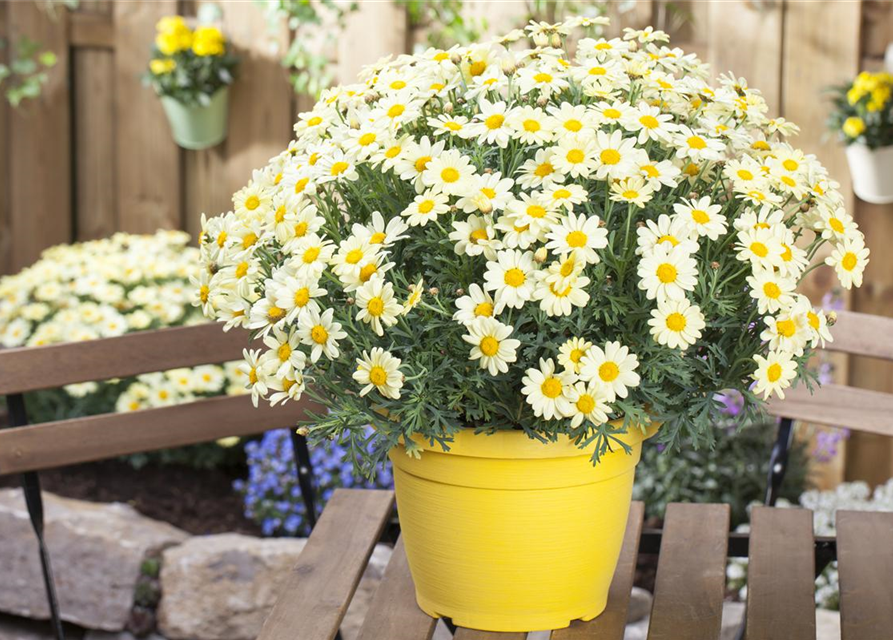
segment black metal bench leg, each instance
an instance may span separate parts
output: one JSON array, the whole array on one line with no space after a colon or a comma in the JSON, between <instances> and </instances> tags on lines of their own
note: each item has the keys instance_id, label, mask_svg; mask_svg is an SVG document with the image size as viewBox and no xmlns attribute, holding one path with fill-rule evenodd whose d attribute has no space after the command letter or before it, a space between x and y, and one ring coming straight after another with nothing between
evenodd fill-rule
<instances>
[{"instance_id":1,"label":"black metal bench leg","mask_svg":"<svg viewBox=\"0 0 893 640\"><path fill-rule=\"evenodd\" d=\"M313 480L314 474L308 446L305 436L299 435L294 429L289 429L294 452L294 460L300 489L305 508L308 527L311 533L317 522L316 501L316 494Z\"/></svg>"},{"instance_id":2,"label":"black metal bench leg","mask_svg":"<svg viewBox=\"0 0 893 640\"><path fill-rule=\"evenodd\" d=\"M39 477L36 471L22 473L22 484L24 497L32 526L37 540L46 595L54 637L58 640L64 640L64 630L62 625L50 558L44 537L44 514ZM23 395L19 394L7 395L7 403L12 427L26 426L28 424Z\"/></svg>"}]
</instances>

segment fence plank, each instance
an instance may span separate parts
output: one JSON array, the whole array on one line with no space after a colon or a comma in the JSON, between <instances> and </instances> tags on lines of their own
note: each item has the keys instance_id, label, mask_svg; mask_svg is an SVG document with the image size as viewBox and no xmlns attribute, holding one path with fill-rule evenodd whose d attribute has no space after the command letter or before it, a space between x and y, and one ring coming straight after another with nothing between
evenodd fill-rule
<instances>
[{"instance_id":1,"label":"fence plank","mask_svg":"<svg viewBox=\"0 0 893 640\"><path fill-rule=\"evenodd\" d=\"M362 67L374 63L379 59L391 54L398 54L406 52L407 42L407 21L405 8L391 2L360 2L357 11L348 16L344 30L338 39L338 78L341 83L356 83L356 77Z\"/></svg>"},{"instance_id":2,"label":"fence plank","mask_svg":"<svg viewBox=\"0 0 893 640\"><path fill-rule=\"evenodd\" d=\"M313 533L281 590L279 598L261 630L259 640L333 640L376 542L380 536L393 505L393 491L382 491L337 489L324 511Z\"/></svg>"},{"instance_id":3,"label":"fence plank","mask_svg":"<svg viewBox=\"0 0 893 640\"><path fill-rule=\"evenodd\" d=\"M812 511L804 509L778 509L770 507L757 506L753 509L748 571L747 612L747 632L749 637L764 640L816 640L816 619L814 610L815 566Z\"/></svg>"},{"instance_id":4,"label":"fence plank","mask_svg":"<svg viewBox=\"0 0 893 640\"><path fill-rule=\"evenodd\" d=\"M117 230L115 141L113 124L115 115L114 94L115 71L113 51L97 48L74 49L72 55L74 111L74 175L75 187L76 239L80 241L107 237Z\"/></svg>"},{"instance_id":5,"label":"fence plank","mask_svg":"<svg viewBox=\"0 0 893 640\"><path fill-rule=\"evenodd\" d=\"M70 42L73 47L82 47L112 49L114 45L114 25L110 16L95 12L78 12L71 15L71 21Z\"/></svg>"},{"instance_id":6,"label":"fence plank","mask_svg":"<svg viewBox=\"0 0 893 640\"><path fill-rule=\"evenodd\" d=\"M9 165L10 147L8 135L8 116L9 106L4 96L0 95L0 275L8 273L12 270L12 249L13 239L9 208L10 204L9 193ZM0 38L7 39L7 2L0 2ZM0 49L0 63L8 64L8 46Z\"/></svg>"},{"instance_id":7,"label":"fence plank","mask_svg":"<svg viewBox=\"0 0 893 640\"><path fill-rule=\"evenodd\" d=\"M648 640L716 640L720 633L725 580L725 570L730 512L728 505L707 505L672 503L667 507L663 539L662 537L655 588L655 598L649 627Z\"/></svg>"},{"instance_id":8,"label":"fence plank","mask_svg":"<svg viewBox=\"0 0 893 640\"><path fill-rule=\"evenodd\" d=\"M177 0L131 0L114 3L115 39L115 72L117 203L121 231L150 233L160 228L181 228L181 188L180 153L172 138L160 102L149 88L143 86L140 79L148 64L150 48L155 34L154 25L160 17L177 13Z\"/></svg>"},{"instance_id":9,"label":"fence plank","mask_svg":"<svg viewBox=\"0 0 893 640\"><path fill-rule=\"evenodd\" d=\"M18 108L9 110L9 192L10 230L14 241L10 247L12 271L31 264L47 246L70 241L72 232L70 128L70 100L68 82L68 11L57 6L54 21L33 2L7 2L8 35L14 45L23 36L41 43L42 47L57 54L57 64L47 72L48 78L38 98L24 102Z\"/></svg>"},{"instance_id":10,"label":"fence plank","mask_svg":"<svg viewBox=\"0 0 893 640\"><path fill-rule=\"evenodd\" d=\"M268 430L294 426L309 407L316 412L322 409L305 397L300 401L271 407L265 402L255 409L249 395L230 397L218 397L175 406L118 414L109 414L0 430L0 475L51 468L116 457L122 455L211 441L225 437L258 434Z\"/></svg>"},{"instance_id":11,"label":"fence plank","mask_svg":"<svg viewBox=\"0 0 893 640\"><path fill-rule=\"evenodd\" d=\"M223 3L223 29L241 59L236 82L230 92L228 140L212 149L186 152L185 170L187 189L184 228L195 237L200 229L200 217L203 212L211 216L232 208L231 195L249 181L253 170L265 166L270 158L283 151L291 138L294 115L294 95L286 72L271 45L276 44L281 48L287 46L287 30L284 24L277 33L270 33L262 8L251 2Z\"/></svg>"},{"instance_id":12,"label":"fence plank","mask_svg":"<svg viewBox=\"0 0 893 640\"><path fill-rule=\"evenodd\" d=\"M0 395L59 387L71 383L131 376L150 372L237 360L241 358L242 351L249 343L249 333L243 330L222 331L222 325L214 323L133 333L118 337L82 342L35 347L0 350Z\"/></svg>"},{"instance_id":13,"label":"fence plank","mask_svg":"<svg viewBox=\"0 0 893 640\"><path fill-rule=\"evenodd\" d=\"M812 395L803 385L785 392L785 400L774 399L770 402L768 410L771 415L842 428L849 428L862 433L893 436L893 394L834 384L819 386Z\"/></svg>"},{"instance_id":14,"label":"fence plank","mask_svg":"<svg viewBox=\"0 0 893 640\"><path fill-rule=\"evenodd\" d=\"M893 545L893 513L837 511L838 555L840 586L842 640L884 640L888 638L893 627L893 592L890 588L890 577L893 572L893 554L889 553Z\"/></svg>"}]
</instances>

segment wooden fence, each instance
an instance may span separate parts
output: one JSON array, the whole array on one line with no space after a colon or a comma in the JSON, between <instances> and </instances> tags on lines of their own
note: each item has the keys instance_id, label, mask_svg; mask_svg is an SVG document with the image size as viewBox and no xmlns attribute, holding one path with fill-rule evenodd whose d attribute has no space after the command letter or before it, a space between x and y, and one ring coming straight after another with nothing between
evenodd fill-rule
<instances>
[{"instance_id":1,"label":"wooden fence","mask_svg":"<svg viewBox=\"0 0 893 640\"><path fill-rule=\"evenodd\" d=\"M223 0L223 25L244 59L232 93L229 139L209 151L184 151L173 145L159 101L140 81L158 18L175 12L193 14L202 0L81 0L78 10L52 20L31 0L0 0L0 35L15 39L24 34L53 50L60 57L40 98L13 110L0 99L0 273L14 271L34 261L45 246L106 236L115 231L150 232L162 226L196 232L202 211L213 215L230 207L230 195L250 178L251 172L287 145L296 111L310 103L308 98L295 98L270 43L284 42L288 33L269 34L261 9L251 0ZM876 0L677 0L672 6L689 12L692 18L673 34L674 42L711 63L716 73L732 70L762 90L773 110L803 127L796 145L819 156L848 194L849 206L874 251L863 287L846 300L850 309L893 317L893 252L883 251L882 238L893 237L893 208L857 202L852 195L843 151L826 133L824 122L828 107L821 88L846 80L861 68L879 68L887 42L893 37L893 3ZM360 0L360 10L352 15L335 51L340 78L351 79L362 63L406 50L418 39L401 8L389 1ZM848 474L879 482L893 474L893 442L883 437L860 436L849 443L848 456L860 463L849 467ZM839 362L840 381L882 391L893 391L893 369L887 364L857 358ZM521 25L527 4L521 0L466 0L468 13L488 19L493 33ZM618 16L615 32L624 24L643 25L665 16L668 5L658 0L638 0L632 10ZM815 270L805 290L817 302L832 283L830 268ZM622 6L614 2L609 9L616 15Z\"/></svg>"}]
</instances>

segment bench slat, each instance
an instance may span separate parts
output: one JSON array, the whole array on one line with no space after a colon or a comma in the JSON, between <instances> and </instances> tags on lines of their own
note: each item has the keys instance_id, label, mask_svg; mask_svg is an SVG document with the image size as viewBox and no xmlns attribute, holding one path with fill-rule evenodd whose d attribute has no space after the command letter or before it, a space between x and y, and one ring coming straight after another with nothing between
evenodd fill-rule
<instances>
[{"instance_id":1,"label":"bench slat","mask_svg":"<svg viewBox=\"0 0 893 640\"><path fill-rule=\"evenodd\" d=\"M359 632L358 640L391 640L398 638L409 640L429 640L434 632L437 620L424 613L416 604L414 586L411 576L402 538L397 542L381 583L374 596L367 615Z\"/></svg>"},{"instance_id":2,"label":"bench slat","mask_svg":"<svg viewBox=\"0 0 893 640\"><path fill-rule=\"evenodd\" d=\"M306 398L274 407L263 401L257 409L253 406L249 395L230 397L217 397L174 406L126 413L100 415L0 430L0 474L38 470L115 457L122 455L215 440L222 437L251 435L274 429L294 426L306 410L321 411L320 407Z\"/></svg>"},{"instance_id":3,"label":"bench slat","mask_svg":"<svg viewBox=\"0 0 893 640\"><path fill-rule=\"evenodd\" d=\"M552 640L623 640L630 597L634 578L640 537L643 525L644 505L640 502L633 502L630 509L625 536L619 560L609 592L607 608L603 614L588 622L574 621L568 628L554 631L551 636Z\"/></svg>"},{"instance_id":4,"label":"bench slat","mask_svg":"<svg viewBox=\"0 0 893 640\"><path fill-rule=\"evenodd\" d=\"M825 350L867 356L888 360L893 360L893 318L850 311L837 311L837 323L830 329L835 340L826 344Z\"/></svg>"},{"instance_id":5,"label":"bench slat","mask_svg":"<svg viewBox=\"0 0 893 640\"><path fill-rule=\"evenodd\" d=\"M816 640L816 619L814 610L815 562L812 512L805 509L782 509L760 506L753 509L751 517L751 532L748 571L747 608L747 636L764 640Z\"/></svg>"},{"instance_id":6,"label":"bench slat","mask_svg":"<svg viewBox=\"0 0 893 640\"><path fill-rule=\"evenodd\" d=\"M0 395L61 387L68 384L130 377L139 374L207 364L213 364L241 359L243 349L249 345L249 332L240 328L225 332L219 322L131 333L119 337L27 348L0 349Z\"/></svg>"},{"instance_id":7,"label":"bench slat","mask_svg":"<svg viewBox=\"0 0 893 640\"><path fill-rule=\"evenodd\" d=\"M844 511L838 511L836 516L838 564L840 589L840 599L842 640L889 640L893 626L893 592L890 581L893 574L893 513Z\"/></svg>"},{"instance_id":8,"label":"bench slat","mask_svg":"<svg viewBox=\"0 0 893 640\"><path fill-rule=\"evenodd\" d=\"M667 508L658 564L653 605L648 640L718 640L721 628L722 606L725 587L725 570L730 514L729 505L705 505L673 503Z\"/></svg>"},{"instance_id":9,"label":"bench slat","mask_svg":"<svg viewBox=\"0 0 893 640\"><path fill-rule=\"evenodd\" d=\"M277 603L266 620L259 636L259 640L333 640L375 545L379 538L393 506L394 496L392 491L337 489L325 508L298 561L283 585Z\"/></svg>"},{"instance_id":10,"label":"bench slat","mask_svg":"<svg viewBox=\"0 0 893 640\"><path fill-rule=\"evenodd\" d=\"M524 633L512 632L508 633L480 631L463 628L458 628L452 640L526 640L528 634Z\"/></svg>"},{"instance_id":11,"label":"bench slat","mask_svg":"<svg viewBox=\"0 0 893 640\"><path fill-rule=\"evenodd\" d=\"M851 428L861 432L893 436L893 394L834 384L826 384L816 389L813 395L802 385L786 391L784 401L776 398L769 403L768 412L772 415L826 425Z\"/></svg>"}]
</instances>

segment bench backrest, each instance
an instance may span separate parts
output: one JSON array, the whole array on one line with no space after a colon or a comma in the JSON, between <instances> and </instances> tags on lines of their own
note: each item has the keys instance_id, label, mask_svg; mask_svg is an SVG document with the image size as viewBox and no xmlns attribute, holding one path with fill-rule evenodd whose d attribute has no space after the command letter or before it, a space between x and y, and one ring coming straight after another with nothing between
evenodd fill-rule
<instances>
[{"instance_id":1,"label":"bench backrest","mask_svg":"<svg viewBox=\"0 0 893 640\"><path fill-rule=\"evenodd\" d=\"M785 400L773 399L768 406L770 414L780 417L836 427L843 427L863 432L893 436L893 394L836 384L828 384L818 387L812 395L804 385L800 384L796 389L787 390ZM842 310L832 330L834 341L826 344L824 350L862 356L867 356L893 362L893 318L884 317Z\"/></svg>"},{"instance_id":2,"label":"bench backrest","mask_svg":"<svg viewBox=\"0 0 893 640\"><path fill-rule=\"evenodd\" d=\"M308 409L321 411L307 398L273 408L264 401L255 409L248 395L228 397L216 397L168 407L55 421L0 430L0 475L37 470L114 457L122 455L215 440L223 437L251 435L274 429L294 426ZM120 337L46 346L0 350L0 396L61 387L69 384L129 377L145 373L239 360L250 338L247 331L235 329L224 333L221 325L213 323L128 334Z\"/></svg>"}]
</instances>

